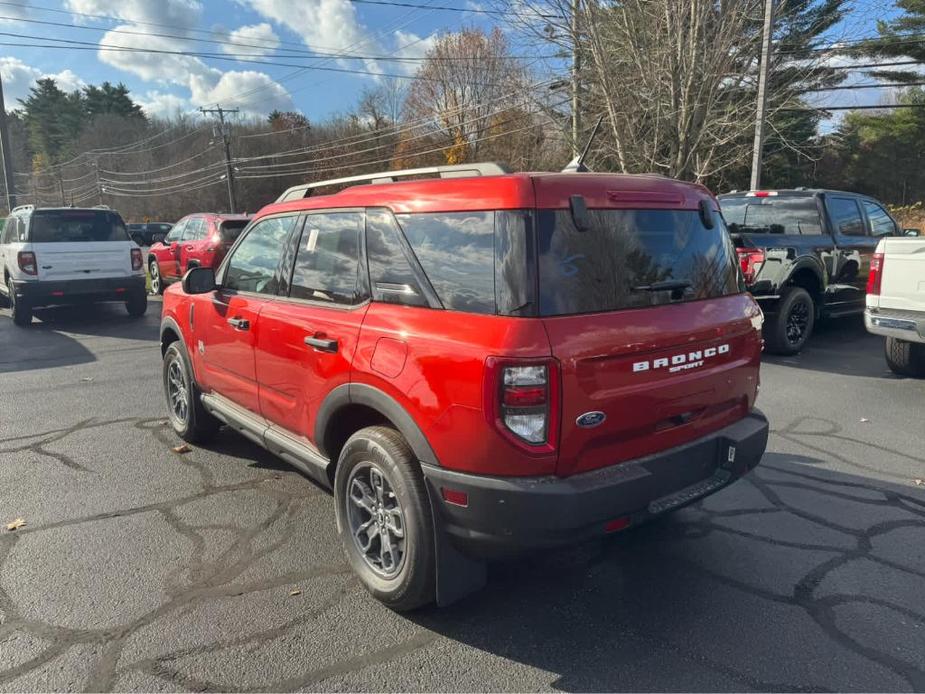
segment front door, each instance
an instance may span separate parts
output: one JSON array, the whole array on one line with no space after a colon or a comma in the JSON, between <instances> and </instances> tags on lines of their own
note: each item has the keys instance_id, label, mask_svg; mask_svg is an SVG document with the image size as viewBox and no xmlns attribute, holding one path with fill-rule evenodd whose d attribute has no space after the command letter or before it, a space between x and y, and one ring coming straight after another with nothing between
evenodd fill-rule
<instances>
[{"instance_id":1,"label":"front door","mask_svg":"<svg viewBox=\"0 0 925 694\"><path fill-rule=\"evenodd\" d=\"M297 219L297 214L267 218L254 225L233 250L217 276L218 290L197 297L192 320L195 345L201 367L200 378L203 386L254 412L259 413L255 366L254 348L261 330L260 321L261 312L276 299L282 276L281 269L283 251Z\"/></svg>"},{"instance_id":2,"label":"front door","mask_svg":"<svg viewBox=\"0 0 925 694\"><path fill-rule=\"evenodd\" d=\"M184 218L175 225L161 243L151 248L150 252L157 260L159 274L164 280L171 281L176 280L179 276L178 258L180 250L180 244L188 219Z\"/></svg>"},{"instance_id":3,"label":"front door","mask_svg":"<svg viewBox=\"0 0 925 694\"><path fill-rule=\"evenodd\" d=\"M205 237L206 221L201 217L191 217L186 225L183 237L180 243L180 248L178 258L178 272L180 277L183 277L190 266L190 260L195 262L192 264L197 264L198 250L201 243Z\"/></svg>"},{"instance_id":4,"label":"front door","mask_svg":"<svg viewBox=\"0 0 925 694\"><path fill-rule=\"evenodd\" d=\"M365 214L360 211L325 212L306 215L299 242L288 295L263 308L256 348L256 363L261 414L270 422L296 435L312 440L316 415L325 396L335 388L349 382L351 366L368 304L367 278L361 250Z\"/></svg>"}]
</instances>

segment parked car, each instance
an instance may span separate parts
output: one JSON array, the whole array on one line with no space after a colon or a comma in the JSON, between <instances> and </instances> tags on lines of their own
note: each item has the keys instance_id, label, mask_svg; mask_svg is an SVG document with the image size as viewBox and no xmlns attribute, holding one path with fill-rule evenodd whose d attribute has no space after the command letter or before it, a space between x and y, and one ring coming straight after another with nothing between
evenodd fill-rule
<instances>
[{"instance_id":1,"label":"parked car","mask_svg":"<svg viewBox=\"0 0 925 694\"><path fill-rule=\"evenodd\" d=\"M163 240L151 246L148 252L147 265L153 294L161 294L170 283L177 281L192 267L212 267L221 262L230 246L250 220L251 216L207 213L198 213L186 216L177 222Z\"/></svg>"},{"instance_id":2,"label":"parked car","mask_svg":"<svg viewBox=\"0 0 925 694\"><path fill-rule=\"evenodd\" d=\"M130 236L135 243L140 246L149 246L164 239L170 231L173 225L165 222L149 222L145 223L131 223L127 225L128 231Z\"/></svg>"},{"instance_id":3,"label":"parked car","mask_svg":"<svg viewBox=\"0 0 925 694\"><path fill-rule=\"evenodd\" d=\"M835 317L862 313L865 305L865 291L871 259L880 237L900 234L900 228L882 204L866 196L838 191L795 189L791 190L738 192L718 196L723 214L729 226L748 288L764 310L766 347L769 352L788 355L798 353L810 337L816 320L824 316Z\"/></svg>"},{"instance_id":4,"label":"parked car","mask_svg":"<svg viewBox=\"0 0 925 694\"><path fill-rule=\"evenodd\" d=\"M765 450L769 423L755 407L759 379L761 311L741 283L736 258L714 197L703 187L659 177L591 174L507 174L496 164L471 164L376 174L294 187L259 212L218 268L195 268L165 293L161 334L163 377L172 429L189 442L207 440L223 421L333 490L337 527L351 565L371 594L396 609L410 609L434 601L444 605L485 582L485 557L584 541L648 521L721 489L754 468ZM314 188L361 183L332 195L306 197Z\"/></svg>"},{"instance_id":5,"label":"parked car","mask_svg":"<svg viewBox=\"0 0 925 694\"><path fill-rule=\"evenodd\" d=\"M142 316L148 307L141 250L130 240L124 222L117 212L100 208L37 208L32 205L15 207L7 220L0 239L0 259L4 279L0 294L10 306L14 323L21 326L31 324L34 308L46 306L86 302L123 301L130 316Z\"/></svg>"},{"instance_id":6,"label":"parked car","mask_svg":"<svg viewBox=\"0 0 925 694\"><path fill-rule=\"evenodd\" d=\"M889 368L897 374L925 378L925 238L890 238L879 241L871 268L867 289L865 323L869 332L885 336L885 356ZM919 236L912 230L906 230L905 234Z\"/></svg>"}]
</instances>

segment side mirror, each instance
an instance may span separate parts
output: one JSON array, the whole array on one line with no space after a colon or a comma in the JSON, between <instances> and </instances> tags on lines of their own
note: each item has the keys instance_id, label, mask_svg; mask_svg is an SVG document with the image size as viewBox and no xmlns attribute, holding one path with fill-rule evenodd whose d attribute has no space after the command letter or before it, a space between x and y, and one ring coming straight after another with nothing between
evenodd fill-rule
<instances>
[{"instance_id":1,"label":"side mirror","mask_svg":"<svg viewBox=\"0 0 925 694\"><path fill-rule=\"evenodd\" d=\"M906 228L902 230L901 236L909 237L917 237L921 236L921 230L916 228Z\"/></svg>"},{"instance_id":2,"label":"side mirror","mask_svg":"<svg viewBox=\"0 0 925 694\"><path fill-rule=\"evenodd\" d=\"M187 271L182 280L182 287L184 292L188 294L202 294L207 293L216 289L216 283L214 269L210 267L194 267Z\"/></svg>"}]
</instances>

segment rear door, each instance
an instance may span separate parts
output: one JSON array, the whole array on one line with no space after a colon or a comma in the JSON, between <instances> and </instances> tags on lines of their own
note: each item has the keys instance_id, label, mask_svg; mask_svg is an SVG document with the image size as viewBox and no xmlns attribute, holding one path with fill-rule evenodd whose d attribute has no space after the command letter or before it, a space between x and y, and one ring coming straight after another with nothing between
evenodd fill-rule
<instances>
[{"instance_id":1,"label":"rear door","mask_svg":"<svg viewBox=\"0 0 925 694\"><path fill-rule=\"evenodd\" d=\"M291 214L266 218L255 224L233 251L217 276L218 288L213 292L195 297L192 320L194 337L201 366L203 385L255 413L260 413L257 388L254 349L260 330L259 316L264 307L275 300L283 279L281 268L285 248L299 215Z\"/></svg>"},{"instance_id":2,"label":"rear door","mask_svg":"<svg viewBox=\"0 0 925 694\"><path fill-rule=\"evenodd\" d=\"M855 197L832 194L826 194L825 201L829 218L838 250L837 259L838 264L828 290L833 297L832 307L836 309L842 308L848 310L863 308L870 265L878 240L870 235L861 207L861 201Z\"/></svg>"},{"instance_id":3,"label":"rear door","mask_svg":"<svg viewBox=\"0 0 925 694\"><path fill-rule=\"evenodd\" d=\"M136 246L130 239L121 217L111 211L101 210L62 209L58 210L38 210L31 216L28 227L28 238L38 263L38 279L42 281L64 281L127 276L131 274L131 249Z\"/></svg>"},{"instance_id":4,"label":"rear door","mask_svg":"<svg viewBox=\"0 0 925 694\"><path fill-rule=\"evenodd\" d=\"M719 214L712 230L705 227L697 211L672 209L652 210L592 210L590 229L578 232L568 211L538 211L539 303L553 353L562 367L562 426L557 474L563 475L603 467L677 446L708 434L746 415L756 395L760 350L759 309L740 286L734 250Z\"/></svg>"},{"instance_id":5,"label":"rear door","mask_svg":"<svg viewBox=\"0 0 925 694\"><path fill-rule=\"evenodd\" d=\"M260 317L260 329L256 348L257 378L259 384L261 413L269 422L311 441L316 415L322 401L332 389L349 382L351 366L369 299L368 282L361 248L366 214L361 211L337 211L307 214L303 225L287 295L264 308Z\"/></svg>"}]
</instances>

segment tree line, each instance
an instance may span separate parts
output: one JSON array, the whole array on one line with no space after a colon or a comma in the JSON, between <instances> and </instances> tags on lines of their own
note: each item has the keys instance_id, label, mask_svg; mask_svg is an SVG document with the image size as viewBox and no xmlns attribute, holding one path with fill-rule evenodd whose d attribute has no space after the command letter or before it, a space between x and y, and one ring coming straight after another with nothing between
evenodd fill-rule
<instances>
[{"instance_id":1,"label":"tree line","mask_svg":"<svg viewBox=\"0 0 925 694\"><path fill-rule=\"evenodd\" d=\"M496 160L515 170L558 170L586 143L598 118L603 120L586 161L592 170L631 173L652 172L704 183L716 191L747 188L754 121L763 0L582 0L572 15L572 0L544 0L542 12L506 15L507 31L466 28L437 37L413 79L381 78L370 84L351 111L312 123L301 113L275 111L264 118L232 120L224 126L200 116L182 115L169 119L147 117L124 85L106 82L67 94L50 78L38 80L9 116L15 186L21 202L41 204L108 204L129 220L175 220L192 211L227 209L223 137L228 137L240 211L256 211L290 185L387 169ZM865 192L894 205L908 205L925 198L925 177L917 163L925 134L925 92L915 84L916 73L870 71L870 75L896 83L900 108L850 112L833 125L815 95L841 84L849 73L832 62L832 55L925 58L925 43L901 44L910 31L925 29L925 0L902 0L898 19L878 24L878 37L833 47L831 36L847 16L847 0L780 0L777 9L764 172L767 187L823 186ZM512 40L520 52L535 53L537 61L513 54ZM562 68L574 56L574 73Z\"/></svg>"}]
</instances>

